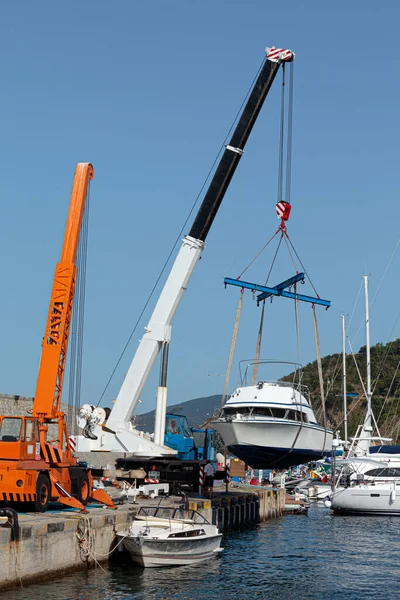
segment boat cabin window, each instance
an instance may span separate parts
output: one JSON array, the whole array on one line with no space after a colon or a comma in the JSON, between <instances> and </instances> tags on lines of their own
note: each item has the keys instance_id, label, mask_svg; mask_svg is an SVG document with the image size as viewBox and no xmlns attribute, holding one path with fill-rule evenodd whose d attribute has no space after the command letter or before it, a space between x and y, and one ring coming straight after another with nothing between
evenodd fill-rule
<instances>
[{"instance_id":1,"label":"boat cabin window","mask_svg":"<svg viewBox=\"0 0 400 600\"><path fill-rule=\"evenodd\" d=\"M377 468L368 471L364 474L367 476L376 477L392 477L390 478L396 477L400 477L400 468Z\"/></svg>"},{"instance_id":2,"label":"boat cabin window","mask_svg":"<svg viewBox=\"0 0 400 600\"><path fill-rule=\"evenodd\" d=\"M202 529L198 529L196 530L192 530L171 534L167 537L170 538L181 538L196 537L201 535L205 535L205 531Z\"/></svg>"},{"instance_id":3,"label":"boat cabin window","mask_svg":"<svg viewBox=\"0 0 400 600\"><path fill-rule=\"evenodd\" d=\"M268 417L298 421L302 421L304 423L309 423L308 416L303 412L295 410L288 410L284 408L256 406L250 407L225 407L223 410L223 416L236 416L236 414L240 414L243 416L264 417Z\"/></svg>"},{"instance_id":4,"label":"boat cabin window","mask_svg":"<svg viewBox=\"0 0 400 600\"><path fill-rule=\"evenodd\" d=\"M249 415L251 410L251 407L224 407L223 411L223 415L235 416L238 413L242 415Z\"/></svg>"},{"instance_id":5,"label":"boat cabin window","mask_svg":"<svg viewBox=\"0 0 400 600\"><path fill-rule=\"evenodd\" d=\"M271 408L267 407L253 407L253 413L252 411L253 416L269 417L274 416L271 411Z\"/></svg>"},{"instance_id":6,"label":"boat cabin window","mask_svg":"<svg viewBox=\"0 0 400 600\"><path fill-rule=\"evenodd\" d=\"M305 423L309 423L308 416L304 412L292 410L287 410L284 418L285 418L289 420L301 421Z\"/></svg>"},{"instance_id":7,"label":"boat cabin window","mask_svg":"<svg viewBox=\"0 0 400 600\"><path fill-rule=\"evenodd\" d=\"M0 422L0 441L9 442L15 442L19 441L21 432L22 424L22 418L12 418L4 417Z\"/></svg>"}]
</instances>

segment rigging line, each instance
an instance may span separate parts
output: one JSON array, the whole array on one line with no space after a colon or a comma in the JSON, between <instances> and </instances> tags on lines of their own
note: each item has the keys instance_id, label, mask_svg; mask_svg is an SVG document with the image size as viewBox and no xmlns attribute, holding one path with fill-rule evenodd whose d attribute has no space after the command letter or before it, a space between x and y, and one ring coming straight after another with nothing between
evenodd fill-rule
<instances>
[{"instance_id":1,"label":"rigging line","mask_svg":"<svg viewBox=\"0 0 400 600\"><path fill-rule=\"evenodd\" d=\"M319 298L319 295L307 271L298 254L292 242L287 233L285 230L284 234L287 238L297 258L301 265L303 270L307 276L308 279L317 297Z\"/></svg>"},{"instance_id":2,"label":"rigging line","mask_svg":"<svg viewBox=\"0 0 400 600\"><path fill-rule=\"evenodd\" d=\"M292 149L293 127L293 99L294 89L293 85L294 71L294 64L292 61L289 65L290 72L289 91L288 118L287 143L287 153L286 176L286 189L285 198L286 202L291 202L291 184L292 162Z\"/></svg>"},{"instance_id":3,"label":"rigging line","mask_svg":"<svg viewBox=\"0 0 400 600\"><path fill-rule=\"evenodd\" d=\"M382 370L385 364L388 357L389 353L392 349L393 344L395 340L391 340L387 345L386 351L379 366L378 370L378 374L373 381L373 388L372 393L374 393L378 382L382 372ZM400 318L400 311L397 316L396 320L389 335L389 338L391 338L394 331Z\"/></svg>"},{"instance_id":4,"label":"rigging line","mask_svg":"<svg viewBox=\"0 0 400 600\"><path fill-rule=\"evenodd\" d=\"M264 320L265 306L265 300L263 303L261 314L258 334L257 339L255 357L253 368L252 379L252 385L254 386L256 382L258 371L259 364L258 363L260 355L261 346Z\"/></svg>"},{"instance_id":5,"label":"rigging line","mask_svg":"<svg viewBox=\"0 0 400 600\"><path fill-rule=\"evenodd\" d=\"M400 243L400 238L399 238L390 258L383 275L378 286L372 299L371 302L370 306L372 307L372 306L377 295L380 289L388 271L395 255L399 247Z\"/></svg>"},{"instance_id":6,"label":"rigging line","mask_svg":"<svg viewBox=\"0 0 400 600\"><path fill-rule=\"evenodd\" d=\"M397 425L400 425L400 422L398 422L398 417L397 412L396 410L390 419L390 415L387 415L386 421L387 425L387 431L391 437L393 437L392 433L394 433ZM400 382L400 381L399 381L396 387L393 397L395 399L399 388ZM399 398L397 398L397 406L399 403ZM397 436L396 439L397 441Z\"/></svg>"},{"instance_id":7,"label":"rigging line","mask_svg":"<svg viewBox=\"0 0 400 600\"><path fill-rule=\"evenodd\" d=\"M281 106L281 116L280 131L279 154L278 180L277 203L284 199L282 195L283 193L283 165L284 143L284 127L285 105L285 63L282 63L282 71Z\"/></svg>"},{"instance_id":8,"label":"rigging line","mask_svg":"<svg viewBox=\"0 0 400 600\"><path fill-rule=\"evenodd\" d=\"M385 352L385 353L378 368L378 373L372 382L373 386L372 390L372 394L374 394L376 388L380 377L382 372L383 367L385 364L392 346L393 342L391 341L387 346Z\"/></svg>"},{"instance_id":9,"label":"rigging line","mask_svg":"<svg viewBox=\"0 0 400 600\"><path fill-rule=\"evenodd\" d=\"M68 392L68 426L71 434L76 433L76 426L75 415L80 404L81 383L82 375L82 360L83 346L84 324L84 310L86 278L86 266L88 242L88 226L89 212L90 190L90 181L82 223L77 254L75 292L72 319L70 330L70 348L69 369Z\"/></svg>"},{"instance_id":10,"label":"rigging line","mask_svg":"<svg viewBox=\"0 0 400 600\"><path fill-rule=\"evenodd\" d=\"M389 396L398 371L400 366L400 360L397 364L395 372L393 376L389 387L385 398L379 413L377 420L379 421L380 418L382 414L387 400Z\"/></svg>"},{"instance_id":11,"label":"rigging line","mask_svg":"<svg viewBox=\"0 0 400 600\"><path fill-rule=\"evenodd\" d=\"M314 328L314 332L316 348L318 372L320 388L321 400L324 428L325 428L324 435L323 450L325 450L325 446L327 433L327 422L325 401L324 390L324 385L322 367L322 362L321 357L319 336L317 320L315 305L312 305Z\"/></svg>"},{"instance_id":12,"label":"rigging line","mask_svg":"<svg viewBox=\"0 0 400 600\"><path fill-rule=\"evenodd\" d=\"M400 238L399 238L394 249L386 267L383 275L378 285L370 304L371 308L377 296L385 278L392 262L400 244ZM357 337L363 325L363 321L358 328L355 338L356 337ZM362 281L361 284L362 286Z\"/></svg>"},{"instance_id":13,"label":"rigging line","mask_svg":"<svg viewBox=\"0 0 400 600\"><path fill-rule=\"evenodd\" d=\"M374 380L374 386L373 393L375 390L376 386L381 374L382 369L386 361L390 351L395 340L391 340L387 345L386 351L380 365L378 370L378 374ZM391 338L395 329L400 318L400 311L397 316L396 320L388 337Z\"/></svg>"},{"instance_id":14,"label":"rigging line","mask_svg":"<svg viewBox=\"0 0 400 600\"><path fill-rule=\"evenodd\" d=\"M294 260L290 247L286 238L286 235L284 238L288 251L294 267L295 271L297 272L297 266Z\"/></svg>"},{"instance_id":15,"label":"rigging line","mask_svg":"<svg viewBox=\"0 0 400 600\"><path fill-rule=\"evenodd\" d=\"M196 198L187 216L165 261L152 289L145 303L121 353L113 369L97 404L99 406L123 357L138 326L142 317L146 310L174 252L176 247L189 220L209 179L226 144L230 134L249 96L260 73L266 59L263 60L253 80L237 113L211 166Z\"/></svg>"},{"instance_id":16,"label":"rigging line","mask_svg":"<svg viewBox=\"0 0 400 600\"><path fill-rule=\"evenodd\" d=\"M224 387L220 407L222 408L225 402L225 399L227 394L230 376L233 358L235 350L238 331L239 329L240 320L243 304L243 298L244 294L241 290L238 303L234 327L232 335L231 345L228 360L227 368L225 376Z\"/></svg>"},{"instance_id":17,"label":"rigging line","mask_svg":"<svg viewBox=\"0 0 400 600\"><path fill-rule=\"evenodd\" d=\"M247 270L255 261L267 247L272 241L279 232L279 230L277 230L274 234L267 242L251 261L240 274L237 279L239 280Z\"/></svg>"},{"instance_id":18,"label":"rigging line","mask_svg":"<svg viewBox=\"0 0 400 600\"><path fill-rule=\"evenodd\" d=\"M327 385L326 394L326 398L332 389L337 377L339 374L341 370L339 363L341 358L341 354L338 354L337 360L332 373L332 377L328 380ZM329 371L329 367L330 363L329 362L327 370Z\"/></svg>"},{"instance_id":19,"label":"rigging line","mask_svg":"<svg viewBox=\"0 0 400 600\"><path fill-rule=\"evenodd\" d=\"M299 325L299 318L298 305L298 301L296 298L294 302L295 306L295 314L296 336L297 358L298 365L299 364L300 365L300 346ZM294 287L294 291L296 297L297 294L297 285L295 282ZM300 373L300 379L299 383L301 383L302 375L301 371Z\"/></svg>"},{"instance_id":20,"label":"rigging line","mask_svg":"<svg viewBox=\"0 0 400 600\"><path fill-rule=\"evenodd\" d=\"M363 278L361 278L359 289L353 307L349 321L347 327L347 331L348 333L351 325L351 323L353 318L360 294L361 290L363 286Z\"/></svg>"},{"instance_id":21,"label":"rigging line","mask_svg":"<svg viewBox=\"0 0 400 600\"><path fill-rule=\"evenodd\" d=\"M355 355L349 338L347 338L348 340L348 342L355 365L359 378L363 391L363 397L367 398L367 395L363 380L361 376Z\"/></svg>"},{"instance_id":22,"label":"rigging line","mask_svg":"<svg viewBox=\"0 0 400 600\"><path fill-rule=\"evenodd\" d=\"M272 263L269 271L265 282L265 286L267 286L272 270L275 263L278 252L282 241L283 236L283 232L282 231L281 235Z\"/></svg>"},{"instance_id":23,"label":"rigging line","mask_svg":"<svg viewBox=\"0 0 400 600\"><path fill-rule=\"evenodd\" d=\"M83 221L82 255L81 260L80 293L79 316L78 344L77 371L75 390L75 408L79 409L81 402L81 388L83 364L84 325L85 309L86 283L87 264L89 220L90 200L90 181L89 185ZM74 430L76 427L76 423L74 418Z\"/></svg>"}]
</instances>

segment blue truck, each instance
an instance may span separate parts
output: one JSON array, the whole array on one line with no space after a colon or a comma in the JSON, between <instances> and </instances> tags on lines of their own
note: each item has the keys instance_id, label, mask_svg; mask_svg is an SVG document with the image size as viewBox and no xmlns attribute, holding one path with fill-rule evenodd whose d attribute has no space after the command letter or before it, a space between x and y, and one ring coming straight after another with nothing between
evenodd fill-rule
<instances>
[{"instance_id":1,"label":"blue truck","mask_svg":"<svg viewBox=\"0 0 400 600\"><path fill-rule=\"evenodd\" d=\"M164 441L165 445L177 451L177 454L173 456L152 458L135 456L135 455L117 459L116 468L124 472L123 479L129 481L136 479L139 485L143 482L137 474L141 469L146 473L146 477L162 483L169 483L171 493L179 493L182 486L186 486L195 491L199 489L200 470L210 460L216 468L217 463L216 456L216 432L212 429L190 427L186 416L167 413L165 423L165 434ZM216 478L224 479L225 471L216 472Z\"/></svg>"}]
</instances>

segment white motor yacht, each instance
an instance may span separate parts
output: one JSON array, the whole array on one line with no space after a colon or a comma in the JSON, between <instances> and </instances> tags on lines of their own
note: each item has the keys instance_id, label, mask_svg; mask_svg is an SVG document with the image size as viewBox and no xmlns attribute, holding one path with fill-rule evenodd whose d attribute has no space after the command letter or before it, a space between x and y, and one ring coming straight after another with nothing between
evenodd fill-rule
<instances>
[{"instance_id":1,"label":"white motor yacht","mask_svg":"<svg viewBox=\"0 0 400 600\"><path fill-rule=\"evenodd\" d=\"M212 422L212 426L220 433L228 450L254 469L281 469L315 460L331 453L332 441L332 431L318 424L308 398L309 394L306 387L295 381L289 382L280 380L272 382L263 380L254 385L238 387L225 404L220 415ZM262 361L269 363L289 364L298 367L297 363L283 363L283 361Z\"/></svg>"},{"instance_id":2,"label":"white motor yacht","mask_svg":"<svg viewBox=\"0 0 400 600\"><path fill-rule=\"evenodd\" d=\"M117 532L117 536L122 539L122 543L134 561L144 567L154 567L188 565L193 564L214 557L223 550L220 546L222 537L216 526L211 524L197 511L178 508L152 507L141 507L128 531Z\"/></svg>"}]
</instances>

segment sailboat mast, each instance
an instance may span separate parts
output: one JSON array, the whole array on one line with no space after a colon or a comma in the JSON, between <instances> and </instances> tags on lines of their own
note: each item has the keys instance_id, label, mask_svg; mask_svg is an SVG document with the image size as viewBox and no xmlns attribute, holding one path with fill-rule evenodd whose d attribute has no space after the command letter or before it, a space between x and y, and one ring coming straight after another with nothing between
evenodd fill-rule
<instances>
[{"instance_id":1,"label":"sailboat mast","mask_svg":"<svg viewBox=\"0 0 400 600\"><path fill-rule=\"evenodd\" d=\"M344 433L345 449L349 448L348 447L348 432L347 409L347 385L346 362L346 339L345 318L344 314L341 315L342 321L342 344L343 366L343 385L344 421Z\"/></svg>"},{"instance_id":2,"label":"sailboat mast","mask_svg":"<svg viewBox=\"0 0 400 600\"><path fill-rule=\"evenodd\" d=\"M371 369L370 346L370 331L369 308L368 285L368 277L366 274L364 277L365 301L365 316L366 338L366 348L367 370L367 385L366 389L367 401L367 413L365 423L364 432L366 435L366 437L370 437L372 429L372 402L371 379Z\"/></svg>"}]
</instances>

